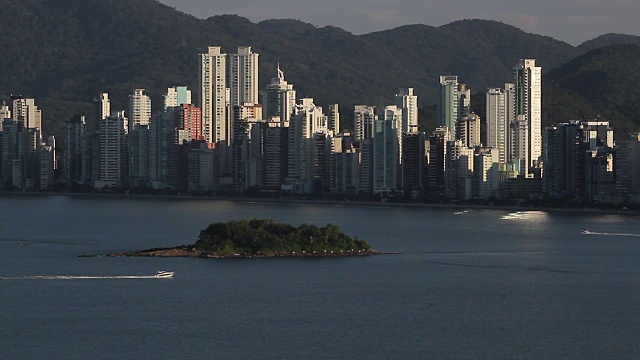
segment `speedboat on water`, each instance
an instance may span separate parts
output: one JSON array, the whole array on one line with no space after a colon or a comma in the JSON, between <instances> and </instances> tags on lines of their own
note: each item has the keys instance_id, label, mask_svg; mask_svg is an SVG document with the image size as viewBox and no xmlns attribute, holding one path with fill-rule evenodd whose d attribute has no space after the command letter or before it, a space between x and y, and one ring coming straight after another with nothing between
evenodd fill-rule
<instances>
[{"instance_id":1,"label":"speedboat on water","mask_svg":"<svg viewBox=\"0 0 640 360\"><path fill-rule=\"evenodd\" d=\"M581 232L581 234L593 234L593 232L587 229L582 229Z\"/></svg>"},{"instance_id":2,"label":"speedboat on water","mask_svg":"<svg viewBox=\"0 0 640 360\"><path fill-rule=\"evenodd\" d=\"M166 271L158 271L155 277L162 278L171 278L174 276L174 272Z\"/></svg>"}]
</instances>

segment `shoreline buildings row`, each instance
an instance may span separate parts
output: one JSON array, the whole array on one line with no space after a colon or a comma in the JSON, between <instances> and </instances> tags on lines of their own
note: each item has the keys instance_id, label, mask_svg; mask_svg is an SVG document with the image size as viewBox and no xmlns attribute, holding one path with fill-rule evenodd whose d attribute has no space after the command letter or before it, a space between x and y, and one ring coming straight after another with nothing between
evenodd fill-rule
<instances>
[{"instance_id":1,"label":"shoreline buildings row","mask_svg":"<svg viewBox=\"0 0 640 360\"><path fill-rule=\"evenodd\" d=\"M471 90L455 76L441 76L437 128L430 134L419 131L418 98L412 87L399 89L391 106L358 105L354 106L352 131L342 131L338 104L319 107L312 98L298 99L293 85L287 82L279 64L270 83L260 92L258 77L259 55L249 47L239 47L236 54L225 54L220 47L211 46L200 58L200 87L195 105L191 90L184 86L169 87L164 97L162 111L152 114L151 99L140 88L130 95L127 110L112 111L108 93L101 93L96 101L99 121L95 132L88 132L85 116L76 115L65 124L64 155L56 154L54 138L41 139L42 116L33 99L14 97L10 106L0 108L0 178L5 189L48 190L54 188L57 173L63 184L71 190L115 188L169 190L184 193L214 193L280 192L301 195L337 194L421 199L427 196L441 196L449 200L542 198L547 197L593 202L621 202L638 201L640 192L640 137L614 143L612 130L606 121L572 121L543 129L541 101L542 70L533 59L523 59L514 68L514 82L486 91L486 120L471 111Z\"/></svg>"}]
</instances>

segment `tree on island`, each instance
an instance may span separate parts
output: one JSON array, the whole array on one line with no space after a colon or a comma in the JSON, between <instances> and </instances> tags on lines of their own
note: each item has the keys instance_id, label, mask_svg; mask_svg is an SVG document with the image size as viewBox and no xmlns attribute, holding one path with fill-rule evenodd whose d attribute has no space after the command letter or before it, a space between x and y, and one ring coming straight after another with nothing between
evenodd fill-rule
<instances>
[{"instance_id":1,"label":"tree on island","mask_svg":"<svg viewBox=\"0 0 640 360\"><path fill-rule=\"evenodd\" d=\"M200 232L198 240L193 247L195 251L204 254L226 256L231 256L235 254L264 255L268 256L279 255L308 254L345 254L363 252L371 252L371 246L364 241L357 238L352 238L343 233L338 226L329 224L323 227L318 227L314 225L303 224L297 228L287 224L279 223L269 219L254 219L213 223Z\"/></svg>"}]
</instances>

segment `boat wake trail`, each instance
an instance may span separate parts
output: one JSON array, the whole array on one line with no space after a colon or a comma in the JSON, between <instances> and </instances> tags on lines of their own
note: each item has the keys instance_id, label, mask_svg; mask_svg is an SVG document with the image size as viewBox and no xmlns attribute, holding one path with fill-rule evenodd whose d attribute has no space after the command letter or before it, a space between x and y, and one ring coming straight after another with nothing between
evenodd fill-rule
<instances>
[{"instance_id":1,"label":"boat wake trail","mask_svg":"<svg viewBox=\"0 0 640 360\"><path fill-rule=\"evenodd\" d=\"M583 234L588 235L592 235L611 236L616 236L635 237L640 237L640 234L626 233L610 233L598 232L590 231L587 233L583 232Z\"/></svg>"},{"instance_id":2,"label":"boat wake trail","mask_svg":"<svg viewBox=\"0 0 640 360\"><path fill-rule=\"evenodd\" d=\"M21 277L0 277L0 280L75 280L98 279L162 279L162 277L154 276L25 276Z\"/></svg>"}]
</instances>

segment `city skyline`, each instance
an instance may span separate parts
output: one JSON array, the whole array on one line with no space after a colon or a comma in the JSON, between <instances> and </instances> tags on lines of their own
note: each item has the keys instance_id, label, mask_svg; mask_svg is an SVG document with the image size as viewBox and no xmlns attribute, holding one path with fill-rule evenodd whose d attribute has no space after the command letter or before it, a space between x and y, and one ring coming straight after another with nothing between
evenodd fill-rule
<instances>
[{"instance_id":1,"label":"city skyline","mask_svg":"<svg viewBox=\"0 0 640 360\"><path fill-rule=\"evenodd\" d=\"M163 111L151 115L151 99L142 88L131 89L127 110L112 111L109 93L101 93L95 101L96 111L101 115L98 131L89 133L84 116L74 116L65 124L65 141L72 145L62 164L57 163L55 138L41 135L42 115L34 100L14 96L11 110L5 105L1 110L3 128L0 132L2 180L7 189L49 191L62 184L69 188L89 186L95 189L146 189L150 191L177 191L192 194L222 193L245 194L252 192L281 193L290 196L315 196L396 197L417 200L435 196L446 200L535 199L572 197L577 202L622 202L640 195L640 137L623 146L630 167L622 169L615 166L616 147L609 121L567 120L554 126L542 128L542 70L533 58L522 58L513 68L513 83L504 83L504 88L487 89L486 119L471 111L472 91L456 74L440 75L441 92L436 129L429 134L418 126L418 93L411 87L399 88L393 99L382 105L360 104L353 106L353 132L340 130L340 104L333 103L324 108L307 95L297 98L294 86L286 81L278 63L275 76L263 90L258 89L258 55L248 46L237 47L238 52L227 54L218 46L209 46L207 52L199 54L200 64L193 69L199 73L201 93L197 104L192 104L191 90L186 86L169 87L163 97ZM572 139L571 150L566 152L567 139ZM481 140L482 128L486 137L486 145Z\"/></svg>"},{"instance_id":2,"label":"city skyline","mask_svg":"<svg viewBox=\"0 0 640 360\"><path fill-rule=\"evenodd\" d=\"M202 0L161 0L162 3L200 18L224 14L237 14L255 22L270 19L297 19L321 27L329 25L340 27L355 34L361 34L385 30L405 25L420 24L439 26L463 19L483 19L494 20L518 27L527 32L548 36L576 45L607 33L622 33L632 35L640 35L636 24L635 15L640 9L640 3L629 0L563 0L552 2L507 2L503 0L491 0L480 2L469 0L459 0L451 2L404 0L397 1L383 0L349 3L342 2L331 4L306 1L293 3L288 0L278 0L263 4L257 4L244 0L222 3L213 3Z\"/></svg>"}]
</instances>

